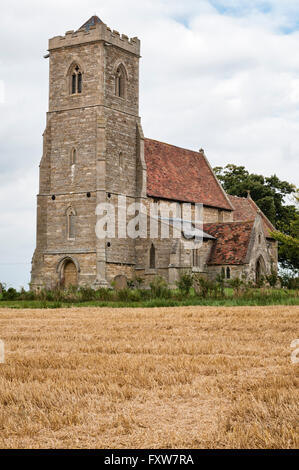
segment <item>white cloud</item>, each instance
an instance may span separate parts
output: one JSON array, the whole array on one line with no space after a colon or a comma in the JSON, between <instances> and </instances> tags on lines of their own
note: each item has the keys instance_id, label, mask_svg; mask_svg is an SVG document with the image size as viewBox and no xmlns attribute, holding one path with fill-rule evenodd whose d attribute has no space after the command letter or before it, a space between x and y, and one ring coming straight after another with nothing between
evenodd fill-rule
<instances>
[{"instance_id":1,"label":"white cloud","mask_svg":"<svg viewBox=\"0 0 299 470\"><path fill-rule=\"evenodd\" d=\"M1 5L0 32L1 49L0 54L0 79L5 85L5 102L0 104L0 156L1 162L0 185L1 221L0 236L0 278L18 286L27 282L35 240L35 195L38 186L37 171L42 149L42 133L44 129L48 89L48 62L41 58L46 51L48 38L78 27L95 12L111 27L132 36L138 35L142 42L141 81L141 116L146 136L194 149L205 148L212 165L242 164L252 171L267 175L276 173L279 177L298 184L299 112L299 6L298 0L257 0L249 2L238 0L187 0L183 2L172 0L136 0L101 2L97 0L88 0L83 4L78 0L12 1ZM16 269L2 263L28 263Z\"/></svg>"},{"instance_id":2,"label":"white cloud","mask_svg":"<svg viewBox=\"0 0 299 470\"><path fill-rule=\"evenodd\" d=\"M0 81L0 104L4 104L5 100L5 86L3 81Z\"/></svg>"}]
</instances>

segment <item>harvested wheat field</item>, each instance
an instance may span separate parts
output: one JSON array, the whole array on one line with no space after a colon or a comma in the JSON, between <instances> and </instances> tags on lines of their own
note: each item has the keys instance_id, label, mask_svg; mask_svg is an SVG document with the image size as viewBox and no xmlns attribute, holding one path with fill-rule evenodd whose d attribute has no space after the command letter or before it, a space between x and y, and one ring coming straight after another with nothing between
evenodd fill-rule
<instances>
[{"instance_id":1,"label":"harvested wheat field","mask_svg":"<svg viewBox=\"0 0 299 470\"><path fill-rule=\"evenodd\" d=\"M299 366L291 363L291 342L298 337L299 307L243 307L237 308L185 307L165 309L105 309L87 308L51 310L0 310L0 337L5 343L5 364L0 364L0 448L298 448L298 419L299 413L298 378Z\"/></svg>"}]
</instances>

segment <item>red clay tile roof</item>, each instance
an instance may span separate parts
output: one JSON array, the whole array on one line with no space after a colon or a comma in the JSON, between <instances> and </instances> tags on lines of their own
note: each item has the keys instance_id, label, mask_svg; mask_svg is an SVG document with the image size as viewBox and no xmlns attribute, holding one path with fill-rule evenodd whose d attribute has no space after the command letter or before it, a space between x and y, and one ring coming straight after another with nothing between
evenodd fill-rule
<instances>
[{"instance_id":1,"label":"red clay tile roof","mask_svg":"<svg viewBox=\"0 0 299 470\"><path fill-rule=\"evenodd\" d=\"M229 199L235 210L233 214L234 218L234 221L241 221L254 220L258 212L260 213L262 220L264 233L267 238L271 237L270 236L270 232L275 230L274 226L271 223L268 219L258 207L251 197L246 198L242 198L235 196L228 195Z\"/></svg>"},{"instance_id":2,"label":"red clay tile roof","mask_svg":"<svg viewBox=\"0 0 299 470\"><path fill-rule=\"evenodd\" d=\"M240 265L245 263L254 222L255 221L246 222L214 223L206 224L203 227L204 231L216 238L213 245L208 263L210 265Z\"/></svg>"},{"instance_id":3,"label":"red clay tile roof","mask_svg":"<svg viewBox=\"0 0 299 470\"><path fill-rule=\"evenodd\" d=\"M148 196L185 202L201 203L207 206L215 207L230 210L234 210L214 174L205 157L202 153L184 149L174 146L149 139L145 139L145 158L147 166L147 192Z\"/></svg>"}]
</instances>

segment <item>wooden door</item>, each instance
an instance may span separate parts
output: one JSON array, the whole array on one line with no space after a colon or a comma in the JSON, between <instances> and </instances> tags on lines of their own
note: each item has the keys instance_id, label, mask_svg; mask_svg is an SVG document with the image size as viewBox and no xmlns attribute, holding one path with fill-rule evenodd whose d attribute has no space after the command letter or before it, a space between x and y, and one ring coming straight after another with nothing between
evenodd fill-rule
<instances>
[{"instance_id":1,"label":"wooden door","mask_svg":"<svg viewBox=\"0 0 299 470\"><path fill-rule=\"evenodd\" d=\"M64 270L64 286L65 288L69 288L71 286L77 286L78 281L77 276L77 270L75 265L72 261L68 261L65 265Z\"/></svg>"}]
</instances>

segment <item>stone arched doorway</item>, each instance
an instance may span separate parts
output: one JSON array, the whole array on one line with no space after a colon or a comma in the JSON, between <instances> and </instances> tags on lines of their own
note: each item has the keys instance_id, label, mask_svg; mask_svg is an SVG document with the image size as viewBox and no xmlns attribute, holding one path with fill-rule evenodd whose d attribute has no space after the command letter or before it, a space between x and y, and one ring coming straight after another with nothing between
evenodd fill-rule
<instances>
[{"instance_id":1,"label":"stone arched doorway","mask_svg":"<svg viewBox=\"0 0 299 470\"><path fill-rule=\"evenodd\" d=\"M62 288L68 288L71 286L78 286L78 276L80 272L80 267L79 263L76 258L69 257L65 257L60 260L57 266L57 271L59 278L60 284Z\"/></svg>"},{"instance_id":2,"label":"stone arched doorway","mask_svg":"<svg viewBox=\"0 0 299 470\"><path fill-rule=\"evenodd\" d=\"M78 276L77 269L75 265L71 260L67 260L64 265L63 272L63 277L62 279L64 288L68 288L72 286L77 286L78 282Z\"/></svg>"},{"instance_id":3,"label":"stone arched doorway","mask_svg":"<svg viewBox=\"0 0 299 470\"><path fill-rule=\"evenodd\" d=\"M256 282L258 283L266 274L266 270L265 263L262 257L263 256L260 256L257 261L256 264Z\"/></svg>"}]
</instances>

